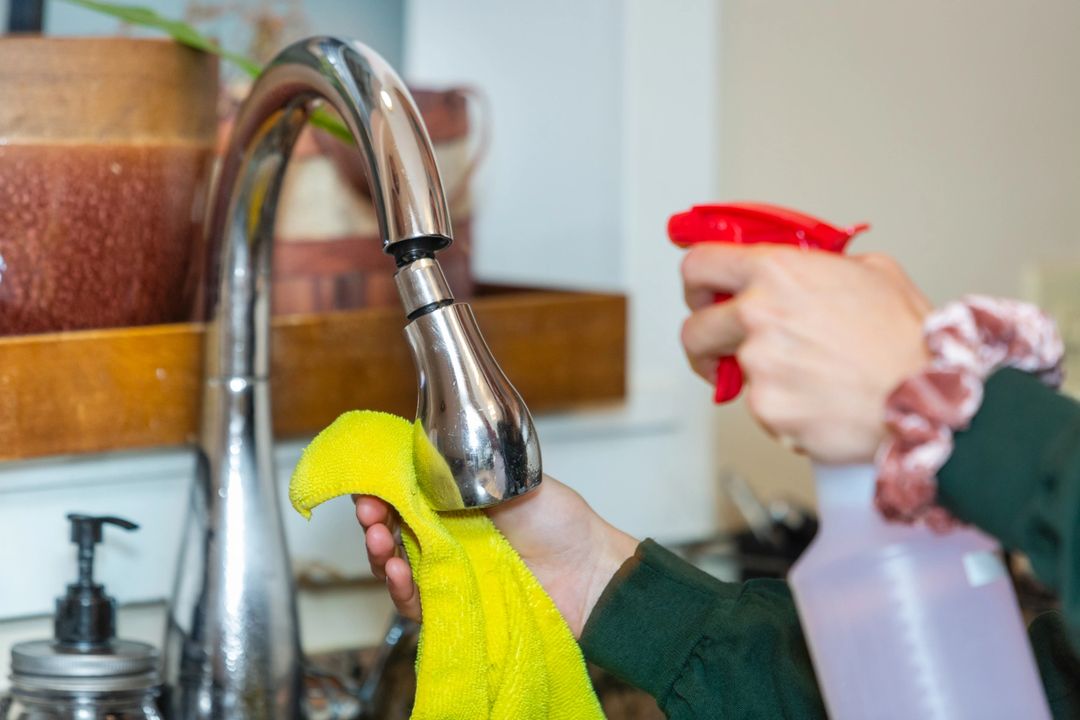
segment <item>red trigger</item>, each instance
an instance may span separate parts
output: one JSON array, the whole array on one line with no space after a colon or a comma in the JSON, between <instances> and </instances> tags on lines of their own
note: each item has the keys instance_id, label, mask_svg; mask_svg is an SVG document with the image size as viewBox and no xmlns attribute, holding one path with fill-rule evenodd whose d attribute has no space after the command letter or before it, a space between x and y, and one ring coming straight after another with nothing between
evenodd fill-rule
<instances>
[{"instance_id":1,"label":"red trigger","mask_svg":"<svg viewBox=\"0 0 1080 720\"><path fill-rule=\"evenodd\" d=\"M668 236L675 245L684 248L700 243L722 242L738 244L766 243L792 245L805 249L813 249L841 253L852 238L869 229L870 225L863 223L847 228L840 228L798 211L761 203L735 203L736 204L700 205L671 216L668 222ZM716 373L716 403L723 403L734 399L741 390L743 382L742 371L734 357L720 358ZM730 295L717 293L716 303L730 299Z\"/></svg>"}]
</instances>

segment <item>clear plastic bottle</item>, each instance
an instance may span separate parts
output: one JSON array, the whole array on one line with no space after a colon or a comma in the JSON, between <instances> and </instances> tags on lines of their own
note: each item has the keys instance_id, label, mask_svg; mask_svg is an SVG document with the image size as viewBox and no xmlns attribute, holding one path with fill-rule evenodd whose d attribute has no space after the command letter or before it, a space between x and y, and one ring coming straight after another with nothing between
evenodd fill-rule
<instances>
[{"instance_id":1,"label":"clear plastic bottle","mask_svg":"<svg viewBox=\"0 0 1080 720\"><path fill-rule=\"evenodd\" d=\"M789 578L830 718L834 720L914 720L1009 719L1040 720L1051 716L1012 586L994 540L971 528L961 528L941 535L926 528L886 522L872 505L876 471L870 466L819 466L815 467L821 528L818 536L790 572Z\"/></svg>"}]
</instances>

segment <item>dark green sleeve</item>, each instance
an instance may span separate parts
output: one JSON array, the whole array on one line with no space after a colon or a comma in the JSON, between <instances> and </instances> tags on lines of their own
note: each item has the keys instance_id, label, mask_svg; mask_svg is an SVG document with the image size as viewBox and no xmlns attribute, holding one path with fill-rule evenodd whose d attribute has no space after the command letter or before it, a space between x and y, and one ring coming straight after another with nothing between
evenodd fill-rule
<instances>
[{"instance_id":1,"label":"dark green sleeve","mask_svg":"<svg viewBox=\"0 0 1080 720\"><path fill-rule=\"evenodd\" d=\"M586 658L654 696L669 718L822 718L825 714L790 592L781 581L721 582L689 565L651 541L645 541L610 583L587 622L581 640ZM1036 619L1029 631L1054 718L1080 718L1080 510L1080 405L1022 373L1003 369L988 380L983 404L968 431L957 433L955 451L939 476L939 500L959 517L978 526L1031 558L1038 576L1061 594L1066 619L1053 612ZM1071 648L1066 635L1066 623L1073 639Z\"/></svg>"},{"instance_id":2,"label":"dark green sleeve","mask_svg":"<svg viewBox=\"0 0 1080 720\"><path fill-rule=\"evenodd\" d=\"M727 583L714 579L651 541L645 541L608 584L585 627L580 641L586 658L627 682L651 694L670 720L783 719L813 720L826 716L788 585L779 580L755 580L744 583ZM1028 630L1054 720L1080 719L1080 658L1070 649L1059 612L1042 614Z\"/></svg>"},{"instance_id":3,"label":"dark green sleeve","mask_svg":"<svg viewBox=\"0 0 1080 720\"><path fill-rule=\"evenodd\" d=\"M999 539L1006 548L1021 550L1028 556L1039 579L1058 592L1074 649L1080 650L1080 404L1042 385L1035 377L1013 370L1000 370L986 384L984 400L969 429L956 434L953 455L939 474L939 501L960 518L974 524Z\"/></svg>"},{"instance_id":4,"label":"dark green sleeve","mask_svg":"<svg viewBox=\"0 0 1080 720\"><path fill-rule=\"evenodd\" d=\"M651 694L670 720L713 718L755 718L812 720L826 717L790 592L783 581L757 580L744 583L725 583L711 577L647 539L611 581L592 612L580 640L587 659Z\"/></svg>"},{"instance_id":5,"label":"dark green sleeve","mask_svg":"<svg viewBox=\"0 0 1080 720\"><path fill-rule=\"evenodd\" d=\"M1055 611L1043 613L1032 622L1028 630L1046 695L1051 708L1053 719L1074 720L1080 717L1080 657L1073 650L1069 642L1061 613Z\"/></svg>"}]
</instances>

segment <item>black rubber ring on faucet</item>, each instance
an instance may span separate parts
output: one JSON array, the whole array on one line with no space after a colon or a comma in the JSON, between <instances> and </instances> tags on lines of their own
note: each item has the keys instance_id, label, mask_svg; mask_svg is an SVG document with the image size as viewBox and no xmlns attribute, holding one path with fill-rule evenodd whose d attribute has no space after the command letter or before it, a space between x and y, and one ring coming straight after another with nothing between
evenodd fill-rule
<instances>
[{"instance_id":1,"label":"black rubber ring on faucet","mask_svg":"<svg viewBox=\"0 0 1080 720\"><path fill-rule=\"evenodd\" d=\"M386 251L395 255L396 266L400 268L422 258L434 258L437 251L444 249L452 243L452 238L440 235L428 235L404 239L396 242L389 246Z\"/></svg>"},{"instance_id":2,"label":"black rubber ring on faucet","mask_svg":"<svg viewBox=\"0 0 1080 720\"><path fill-rule=\"evenodd\" d=\"M454 304L455 300L450 298L431 303L417 309L407 315L407 320L410 322L422 316L430 313L440 308Z\"/></svg>"}]
</instances>

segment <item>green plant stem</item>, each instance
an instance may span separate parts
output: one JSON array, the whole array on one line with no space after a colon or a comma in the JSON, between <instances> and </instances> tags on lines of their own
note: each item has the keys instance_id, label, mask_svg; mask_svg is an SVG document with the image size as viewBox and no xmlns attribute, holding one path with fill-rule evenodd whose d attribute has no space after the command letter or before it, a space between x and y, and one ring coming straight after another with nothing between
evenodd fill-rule
<instances>
[{"instance_id":1,"label":"green plant stem","mask_svg":"<svg viewBox=\"0 0 1080 720\"><path fill-rule=\"evenodd\" d=\"M177 42L214 55L235 65L252 78L257 78L263 70L258 63L242 55L225 50L216 42L185 22L166 18L150 8L89 0L62 0L70 4L115 18L132 25L164 32ZM345 125L324 109L318 108L309 116L310 123L344 142L352 143L352 135Z\"/></svg>"}]
</instances>

